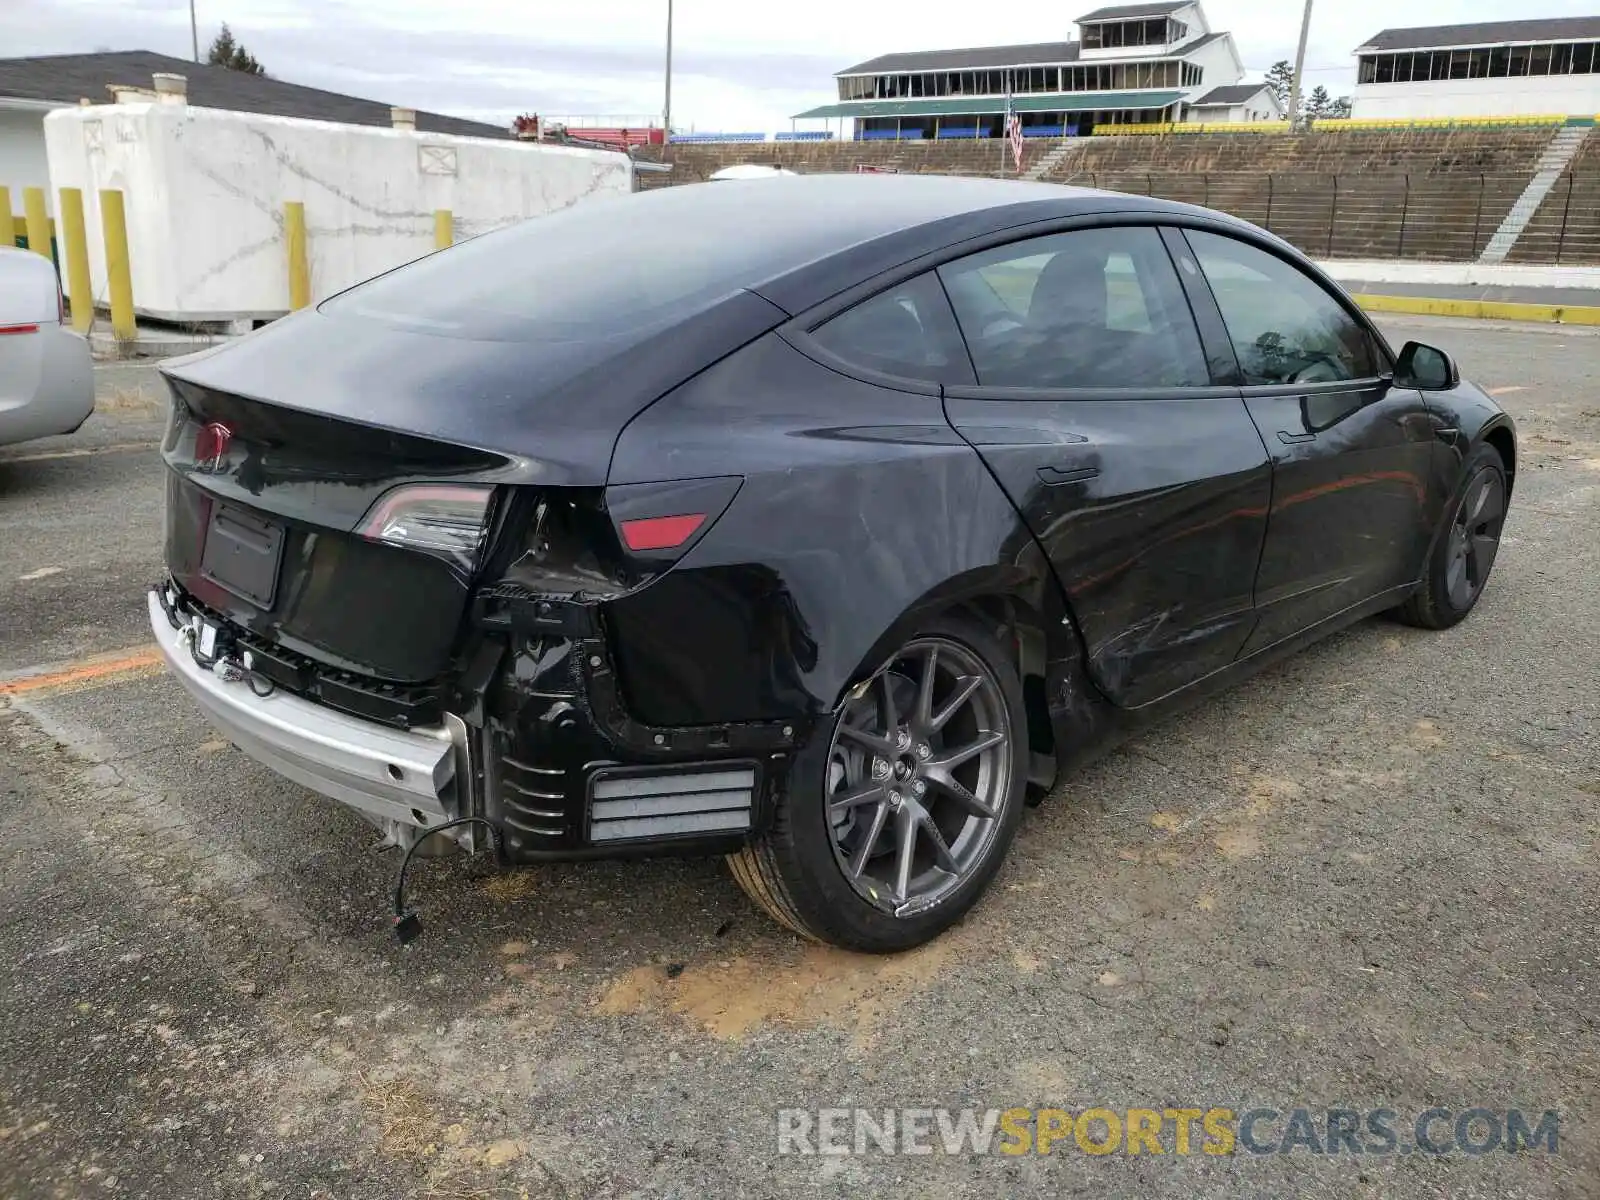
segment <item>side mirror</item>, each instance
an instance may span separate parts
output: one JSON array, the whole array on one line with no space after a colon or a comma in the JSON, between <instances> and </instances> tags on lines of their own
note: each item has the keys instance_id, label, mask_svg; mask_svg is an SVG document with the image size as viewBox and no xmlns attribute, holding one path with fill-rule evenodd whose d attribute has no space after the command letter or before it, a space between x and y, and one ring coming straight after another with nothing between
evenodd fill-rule
<instances>
[{"instance_id":1,"label":"side mirror","mask_svg":"<svg viewBox=\"0 0 1600 1200\"><path fill-rule=\"evenodd\" d=\"M1395 385L1423 390L1448 390L1458 385L1460 380L1459 371L1453 359L1442 350L1413 341L1405 344L1398 357L1394 379Z\"/></svg>"}]
</instances>

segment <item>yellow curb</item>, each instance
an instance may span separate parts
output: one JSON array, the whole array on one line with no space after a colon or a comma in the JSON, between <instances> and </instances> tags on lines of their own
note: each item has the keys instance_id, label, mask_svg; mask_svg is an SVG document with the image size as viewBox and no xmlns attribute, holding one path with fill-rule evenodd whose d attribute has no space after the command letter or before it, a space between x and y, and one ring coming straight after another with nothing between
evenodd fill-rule
<instances>
[{"instance_id":1,"label":"yellow curb","mask_svg":"<svg viewBox=\"0 0 1600 1200\"><path fill-rule=\"evenodd\" d=\"M1600 326L1600 306L1556 305L1480 300L1426 298L1422 297L1356 294L1352 298L1367 311L1464 318Z\"/></svg>"}]
</instances>

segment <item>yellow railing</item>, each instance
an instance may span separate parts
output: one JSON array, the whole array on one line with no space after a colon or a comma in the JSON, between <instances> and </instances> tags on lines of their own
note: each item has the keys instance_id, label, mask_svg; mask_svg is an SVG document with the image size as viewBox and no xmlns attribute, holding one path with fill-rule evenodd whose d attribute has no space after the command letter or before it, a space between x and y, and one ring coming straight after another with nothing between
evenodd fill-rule
<instances>
[{"instance_id":1,"label":"yellow railing","mask_svg":"<svg viewBox=\"0 0 1600 1200\"><path fill-rule=\"evenodd\" d=\"M1558 114L1544 115L1464 117L1458 118L1400 119L1364 118L1316 119L1312 127L1319 132L1366 130L1450 129L1488 127L1544 127L1564 124L1567 120L1566 115Z\"/></svg>"}]
</instances>

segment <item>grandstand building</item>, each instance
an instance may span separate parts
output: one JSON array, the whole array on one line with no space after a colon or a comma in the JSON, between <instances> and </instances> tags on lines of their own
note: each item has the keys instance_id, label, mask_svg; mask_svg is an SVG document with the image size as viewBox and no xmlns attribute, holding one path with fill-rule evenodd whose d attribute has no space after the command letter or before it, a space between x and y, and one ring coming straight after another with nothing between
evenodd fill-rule
<instances>
[{"instance_id":1,"label":"grandstand building","mask_svg":"<svg viewBox=\"0 0 1600 1200\"><path fill-rule=\"evenodd\" d=\"M1600 16L1509 21L1383 30L1356 50L1359 63L1352 116L1359 119L1419 119L1562 114L1592 116L1600 112Z\"/></svg>"},{"instance_id":2,"label":"grandstand building","mask_svg":"<svg viewBox=\"0 0 1600 1200\"><path fill-rule=\"evenodd\" d=\"M1194 107L1196 119L1245 120L1253 113L1282 117L1275 99L1261 87L1237 92L1244 70L1231 34L1212 31L1197 0L1169 0L1101 8L1077 18L1078 39L1062 42L887 54L837 72L838 101L796 115L796 121L822 121L848 139L1001 137L1007 107L1019 114L1025 135L1057 137L1089 134L1097 127L1182 121Z\"/></svg>"}]
</instances>

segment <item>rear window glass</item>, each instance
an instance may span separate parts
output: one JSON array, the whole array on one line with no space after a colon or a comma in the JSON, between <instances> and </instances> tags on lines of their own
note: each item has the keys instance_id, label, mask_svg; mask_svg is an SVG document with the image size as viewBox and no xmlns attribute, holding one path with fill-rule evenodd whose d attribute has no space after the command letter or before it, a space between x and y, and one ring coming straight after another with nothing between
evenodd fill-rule
<instances>
[{"instance_id":1,"label":"rear window glass","mask_svg":"<svg viewBox=\"0 0 1600 1200\"><path fill-rule=\"evenodd\" d=\"M393 270L325 301L321 312L365 318L439 336L546 343L609 341L635 342L707 308L731 294L841 249L855 239L839 223L816 219L816 210L841 203L832 196L812 197L810 219L793 221L788 210L808 197L791 195L793 179L774 182L676 188L580 201L572 207L488 233Z\"/></svg>"}]
</instances>

